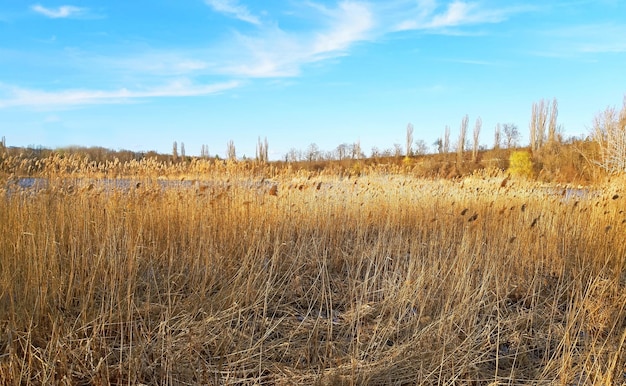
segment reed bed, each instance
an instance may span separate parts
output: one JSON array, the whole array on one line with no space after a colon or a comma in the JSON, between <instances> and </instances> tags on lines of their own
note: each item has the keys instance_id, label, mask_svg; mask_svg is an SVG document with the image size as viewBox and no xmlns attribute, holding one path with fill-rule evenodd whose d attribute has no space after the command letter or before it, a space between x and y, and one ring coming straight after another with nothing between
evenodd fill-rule
<instances>
[{"instance_id":1,"label":"reed bed","mask_svg":"<svg viewBox=\"0 0 626 386\"><path fill-rule=\"evenodd\" d=\"M290 174L255 180L234 177L165 188L149 178L118 189L94 180L79 182L52 178L44 190L4 192L0 200L0 383L10 385L204 384L209 385L412 385L464 384L469 385L545 385L622 384L626 382L626 204L619 184L609 185L580 198L495 176L472 177L462 181L419 180L404 176L381 174L358 178Z\"/></svg>"}]
</instances>

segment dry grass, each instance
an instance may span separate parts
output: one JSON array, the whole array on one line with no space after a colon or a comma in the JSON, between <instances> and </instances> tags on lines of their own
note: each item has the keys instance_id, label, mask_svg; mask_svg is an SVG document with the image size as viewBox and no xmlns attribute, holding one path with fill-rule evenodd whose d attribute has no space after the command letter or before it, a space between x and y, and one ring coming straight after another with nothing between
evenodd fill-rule
<instances>
[{"instance_id":1,"label":"dry grass","mask_svg":"<svg viewBox=\"0 0 626 386\"><path fill-rule=\"evenodd\" d=\"M382 174L361 178L315 177L293 174L264 181L237 176L164 189L152 179L118 189L93 181L51 180L49 188L35 193L5 192L0 200L0 383L9 385L70 384L106 385L111 384L368 384L372 385L453 384L619 385L626 382L626 246L626 197L615 184L588 198L569 198L498 176L473 177L461 182L419 180Z\"/></svg>"}]
</instances>

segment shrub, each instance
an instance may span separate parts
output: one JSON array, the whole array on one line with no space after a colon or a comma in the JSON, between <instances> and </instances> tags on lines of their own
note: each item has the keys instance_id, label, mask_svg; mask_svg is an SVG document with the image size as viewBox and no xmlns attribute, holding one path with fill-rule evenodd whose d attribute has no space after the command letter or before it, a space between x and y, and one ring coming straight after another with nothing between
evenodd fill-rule
<instances>
[{"instance_id":1,"label":"shrub","mask_svg":"<svg viewBox=\"0 0 626 386\"><path fill-rule=\"evenodd\" d=\"M527 151L515 151L511 153L509 160L509 173L514 176L526 177L527 178L532 178L534 173L533 170L533 163L531 158L531 154Z\"/></svg>"}]
</instances>

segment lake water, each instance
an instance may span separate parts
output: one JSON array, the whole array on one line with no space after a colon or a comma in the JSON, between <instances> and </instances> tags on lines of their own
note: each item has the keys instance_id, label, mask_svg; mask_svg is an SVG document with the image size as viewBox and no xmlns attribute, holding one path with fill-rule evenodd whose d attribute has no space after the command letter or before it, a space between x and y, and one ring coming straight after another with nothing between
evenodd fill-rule
<instances>
[{"instance_id":1,"label":"lake water","mask_svg":"<svg viewBox=\"0 0 626 386\"><path fill-rule=\"evenodd\" d=\"M146 180L134 179L117 179L106 178L102 179L66 179L63 184L65 187L72 186L80 188L92 184L107 191L119 190L127 191L138 186L136 185L146 183ZM49 187L49 180L46 178L34 177L25 177L11 180L7 182L6 191L9 196L21 192L36 193ZM592 198L597 196L599 192L581 187L576 188L570 187L556 188L558 187L547 187L539 189L548 196L562 196L563 201L568 201ZM190 180L170 180L158 179L154 182L162 189L186 189L195 188L199 186L215 187L229 185L226 181L215 180L194 181ZM238 186L251 189L268 188L274 183L270 181L261 181L251 179L247 181L237 181ZM151 184L152 180L147 182Z\"/></svg>"},{"instance_id":2,"label":"lake water","mask_svg":"<svg viewBox=\"0 0 626 386\"><path fill-rule=\"evenodd\" d=\"M147 184L152 185L154 182L161 190L170 189L189 189L196 188L200 186L207 187L223 187L233 184L220 180L205 180L201 181L183 180L170 180L160 179L148 181L139 179L113 179L105 178L103 179L68 179L63 181L62 185L66 188L72 186L79 189L87 186L91 184L106 191L128 191L138 187L138 184ZM35 177L25 177L11 180L6 183L6 191L9 196L21 192L36 193L49 187L49 181L47 178ZM237 182L238 186L246 188L266 188L271 186L274 182L255 180L252 179L248 181L241 181Z\"/></svg>"}]
</instances>

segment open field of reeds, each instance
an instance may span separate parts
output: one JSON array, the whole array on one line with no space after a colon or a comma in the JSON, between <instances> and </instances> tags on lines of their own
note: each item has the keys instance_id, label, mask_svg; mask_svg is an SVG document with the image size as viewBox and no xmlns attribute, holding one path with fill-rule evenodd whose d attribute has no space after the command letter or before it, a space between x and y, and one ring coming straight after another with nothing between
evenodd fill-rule
<instances>
[{"instance_id":1,"label":"open field of reeds","mask_svg":"<svg viewBox=\"0 0 626 386\"><path fill-rule=\"evenodd\" d=\"M621 184L607 184L577 193L486 175L459 180L424 180L386 173L357 177L286 173L266 178L236 175L167 187L148 177L118 186L92 179L75 180L49 176L43 189L4 189L0 195L0 383L8 385L139 385L291 385L529 385L620 385L626 383L626 195Z\"/></svg>"}]
</instances>

